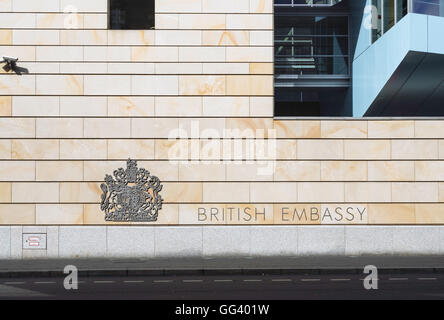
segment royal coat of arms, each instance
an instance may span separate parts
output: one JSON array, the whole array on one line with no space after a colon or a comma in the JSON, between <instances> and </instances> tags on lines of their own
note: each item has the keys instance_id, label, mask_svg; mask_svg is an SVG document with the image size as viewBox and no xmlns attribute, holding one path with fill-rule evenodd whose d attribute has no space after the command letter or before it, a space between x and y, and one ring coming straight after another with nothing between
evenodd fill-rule
<instances>
[{"instance_id":1,"label":"royal coat of arms","mask_svg":"<svg viewBox=\"0 0 444 320\"><path fill-rule=\"evenodd\" d=\"M163 200L159 194L163 187L158 177L151 176L150 172L142 168L139 169L136 161L129 159L127 162L127 169L120 168L114 172L114 177L106 174L105 181L101 186L102 192L101 210L105 212L105 220L119 222L155 222L158 218L158 213L162 208L162 204Z\"/></svg>"}]
</instances>

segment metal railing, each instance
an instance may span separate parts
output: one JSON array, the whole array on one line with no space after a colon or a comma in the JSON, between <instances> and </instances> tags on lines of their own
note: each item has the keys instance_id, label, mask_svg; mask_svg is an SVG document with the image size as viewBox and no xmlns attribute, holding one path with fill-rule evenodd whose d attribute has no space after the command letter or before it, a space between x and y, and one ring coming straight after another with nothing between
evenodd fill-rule
<instances>
[{"instance_id":1,"label":"metal railing","mask_svg":"<svg viewBox=\"0 0 444 320\"><path fill-rule=\"evenodd\" d=\"M291 7L304 6L310 6L314 7L319 6L332 6L342 1L343 0L275 0L274 3L275 6Z\"/></svg>"}]
</instances>

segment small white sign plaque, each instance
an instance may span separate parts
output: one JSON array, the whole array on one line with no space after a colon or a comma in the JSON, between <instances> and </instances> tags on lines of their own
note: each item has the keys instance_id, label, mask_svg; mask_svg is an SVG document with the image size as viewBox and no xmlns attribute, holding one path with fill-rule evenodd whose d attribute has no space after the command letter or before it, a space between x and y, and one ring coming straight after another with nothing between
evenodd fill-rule
<instances>
[{"instance_id":1,"label":"small white sign plaque","mask_svg":"<svg viewBox=\"0 0 444 320\"><path fill-rule=\"evenodd\" d=\"M45 250L46 250L47 246L47 234L23 234L23 249Z\"/></svg>"}]
</instances>

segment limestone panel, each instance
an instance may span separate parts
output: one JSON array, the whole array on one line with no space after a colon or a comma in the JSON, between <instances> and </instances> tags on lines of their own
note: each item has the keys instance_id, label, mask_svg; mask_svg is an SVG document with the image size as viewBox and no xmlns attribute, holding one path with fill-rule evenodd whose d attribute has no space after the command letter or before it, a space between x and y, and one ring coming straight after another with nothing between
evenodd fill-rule
<instances>
[{"instance_id":1,"label":"limestone panel","mask_svg":"<svg viewBox=\"0 0 444 320\"><path fill-rule=\"evenodd\" d=\"M36 181L83 181L83 161L37 161L36 164Z\"/></svg>"},{"instance_id":2,"label":"limestone panel","mask_svg":"<svg viewBox=\"0 0 444 320\"><path fill-rule=\"evenodd\" d=\"M407 120L400 121L390 120L388 121L368 121L368 137L371 138L414 138L415 132L415 125L414 121L405 121Z\"/></svg>"},{"instance_id":3,"label":"limestone panel","mask_svg":"<svg viewBox=\"0 0 444 320\"><path fill-rule=\"evenodd\" d=\"M321 177L323 181L367 181L367 162L363 161L323 161L321 164Z\"/></svg>"},{"instance_id":4,"label":"limestone panel","mask_svg":"<svg viewBox=\"0 0 444 320\"><path fill-rule=\"evenodd\" d=\"M12 203L59 203L59 183L12 183Z\"/></svg>"},{"instance_id":5,"label":"limestone panel","mask_svg":"<svg viewBox=\"0 0 444 320\"><path fill-rule=\"evenodd\" d=\"M35 162L31 161L0 161L0 181L35 181ZM27 195L22 195L25 196Z\"/></svg>"},{"instance_id":6,"label":"limestone panel","mask_svg":"<svg viewBox=\"0 0 444 320\"><path fill-rule=\"evenodd\" d=\"M321 138L321 121L275 121L274 123L277 134L277 138L281 139L296 138L304 139L315 138Z\"/></svg>"},{"instance_id":7,"label":"limestone panel","mask_svg":"<svg viewBox=\"0 0 444 320\"><path fill-rule=\"evenodd\" d=\"M391 159L391 142L388 140L344 140L344 153L345 159L356 160L386 160Z\"/></svg>"},{"instance_id":8,"label":"limestone panel","mask_svg":"<svg viewBox=\"0 0 444 320\"><path fill-rule=\"evenodd\" d=\"M64 140L66 139L60 141L60 159L90 160L91 159L107 159L107 140Z\"/></svg>"},{"instance_id":9,"label":"limestone panel","mask_svg":"<svg viewBox=\"0 0 444 320\"><path fill-rule=\"evenodd\" d=\"M30 225L35 224L36 220L35 219L35 205L21 204L0 204L0 224L5 225Z\"/></svg>"},{"instance_id":10,"label":"limestone panel","mask_svg":"<svg viewBox=\"0 0 444 320\"><path fill-rule=\"evenodd\" d=\"M12 97L8 96L2 96L4 97L0 97L0 116L4 117L11 116L12 114Z\"/></svg>"},{"instance_id":11,"label":"limestone panel","mask_svg":"<svg viewBox=\"0 0 444 320\"><path fill-rule=\"evenodd\" d=\"M415 163L412 161L369 161L368 166L368 179L371 181L411 181L415 180Z\"/></svg>"},{"instance_id":12,"label":"limestone panel","mask_svg":"<svg viewBox=\"0 0 444 320\"><path fill-rule=\"evenodd\" d=\"M83 205L63 204L36 204L36 225L79 225L83 224Z\"/></svg>"},{"instance_id":13,"label":"limestone panel","mask_svg":"<svg viewBox=\"0 0 444 320\"><path fill-rule=\"evenodd\" d=\"M361 202L365 203L378 202L383 203L392 201L391 188L391 183L377 182L358 182L352 183L345 183L345 202Z\"/></svg>"},{"instance_id":14,"label":"limestone panel","mask_svg":"<svg viewBox=\"0 0 444 320\"><path fill-rule=\"evenodd\" d=\"M428 159L438 159L439 149L437 140L392 140L392 159L409 159L413 160Z\"/></svg>"},{"instance_id":15,"label":"limestone panel","mask_svg":"<svg viewBox=\"0 0 444 320\"><path fill-rule=\"evenodd\" d=\"M416 219L415 216L415 205L411 204L369 204L369 223L382 225L387 224L415 224Z\"/></svg>"},{"instance_id":16,"label":"limestone panel","mask_svg":"<svg viewBox=\"0 0 444 320\"><path fill-rule=\"evenodd\" d=\"M321 121L321 134L322 138L367 138L367 121L344 121L330 120L328 121Z\"/></svg>"}]
</instances>

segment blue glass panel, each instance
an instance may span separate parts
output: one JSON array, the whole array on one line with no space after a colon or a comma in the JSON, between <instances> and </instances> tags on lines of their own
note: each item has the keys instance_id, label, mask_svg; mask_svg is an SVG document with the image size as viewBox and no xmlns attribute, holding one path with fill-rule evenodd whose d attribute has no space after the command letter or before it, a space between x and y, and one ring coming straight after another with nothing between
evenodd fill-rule
<instances>
[{"instance_id":1,"label":"blue glass panel","mask_svg":"<svg viewBox=\"0 0 444 320\"><path fill-rule=\"evenodd\" d=\"M444 16L444 0L412 0L412 12L422 14L424 14L436 16Z\"/></svg>"}]
</instances>

